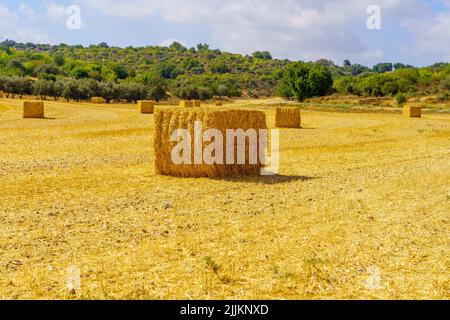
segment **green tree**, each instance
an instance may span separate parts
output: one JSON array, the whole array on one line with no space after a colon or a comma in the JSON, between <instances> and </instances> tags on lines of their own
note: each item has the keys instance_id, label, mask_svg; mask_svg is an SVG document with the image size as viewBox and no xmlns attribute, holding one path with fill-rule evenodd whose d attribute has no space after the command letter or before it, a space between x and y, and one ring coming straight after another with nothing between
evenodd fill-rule
<instances>
[{"instance_id":1,"label":"green tree","mask_svg":"<svg viewBox=\"0 0 450 320\"><path fill-rule=\"evenodd\" d=\"M253 57L257 59L268 60L272 60L272 56L270 52L268 51L257 51L253 53Z\"/></svg>"},{"instance_id":2,"label":"green tree","mask_svg":"<svg viewBox=\"0 0 450 320\"><path fill-rule=\"evenodd\" d=\"M303 101L304 99L316 96L324 96L330 91L333 85L333 81L331 73L327 67L312 63L299 62L290 64L286 69L282 80L292 93L293 96L299 101Z\"/></svg>"}]
</instances>

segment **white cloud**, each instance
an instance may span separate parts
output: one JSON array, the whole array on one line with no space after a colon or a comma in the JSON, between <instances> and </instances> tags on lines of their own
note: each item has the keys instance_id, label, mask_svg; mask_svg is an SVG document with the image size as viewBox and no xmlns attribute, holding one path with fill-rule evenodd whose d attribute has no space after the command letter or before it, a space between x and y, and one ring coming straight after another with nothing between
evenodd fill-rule
<instances>
[{"instance_id":1,"label":"white cloud","mask_svg":"<svg viewBox=\"0 0 450 320\"><path fill-rule=\"evenodd\" d=\"M19 13L28 20L30 21L34 21L39 18L38 17L38 16L32 8L28 5L24 3L21 3L19 7Z\"/></svg>"},{"instance_id":2,"label":"white cloud","mask_svg":"<svg viewBox=\"0 0 450 320\"><path fill-rule=\"evenodd\" d=\"M413 49L413 53L417 55L432 55L444 60L450 61L450 12L442 12L435 15L424 17L420 19L412 19L405 23L405 24L410 30L416 40Z\"/></svg>"},{"instance_id":3,"label":"white cloud","mask_svg":"<svg viewBox=\"0 0 450 320\"><path fill-rule=\"evenodd\" d=\"M33 27L29 26L31 10L30 12L26 7L21 7L21 15L11 11L4 5L0 4L0 40L8 39L12 39L19 42L29 42L44 43L49 42L49 36L44 32L40 30Z\"/></svg>"},{"instance_id":4,"label":"white cloud","mask_svg":"<svg viewBox=\"0 0 450 320\"><path fill-rule=\"evenodd\" d=\"M169 0L130 0L125 2L117 0L79 0L84 6L101 12L106 15L134 18L150 17L156 13L168 22L177 23L203 24L212 31L211 40L222 49L237 52L250 53L256 50L269 50L277 57L301 58L306 59L328 58L338 61L347 58L364 62L368 60L382 58L383 54L380 48L372 48L365 46L352 30L356 22L360 24L360 28L365 28L367 17L366 8L374 2L371 0L344 0L340 1L326 0L238 0ZM426 9L421 0L379 0L378 4L382 10L383 17L395 19L413 16Z\"/></svg>"},{"instance_id":5,"label":"white cloud","mask_svg":"<svg viewBox=\"0 0 450 320\"><path fill-rule=\"evenodd\" d=\"M47 17L53 22L61 25L65 25L66 24L67 16L67 7L59 4L53 1L49 1L45 0L44 4L46 11Z\"/></svg>"},{"instance_id":6,"label":"white cloud","mask_svg":"<svg viewBox=\"0 0 450 320\"><path fill-rule=\"evenodd\" d=\"M106 15L112 16L116 16L130 18L138 18L147 17L155 13L159 6L160 1L150 0L133 0L129 1L115 0L79 0L79 2L85 6L97 11L101 12Z\"/></svg>"}]
</instances>

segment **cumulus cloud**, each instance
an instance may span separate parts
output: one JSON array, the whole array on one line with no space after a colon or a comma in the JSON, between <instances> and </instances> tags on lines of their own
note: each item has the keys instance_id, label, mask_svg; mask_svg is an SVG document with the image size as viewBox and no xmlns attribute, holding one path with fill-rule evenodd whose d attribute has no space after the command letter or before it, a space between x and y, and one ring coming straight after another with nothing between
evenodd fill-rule
<instances>
[{"instance_id":1,"label":"cumulus cloud","mask_svg":"<svg viewBox=\"0 0 450 320\"><path fill-rule=\"evenodd\" d=\"M404 24L409 28L411 33L414 35L415 41L413 49L413 53L417 55L432 55L447 61L450 61L450 12L442 12L435 15L429 16L427 18L417 19L411 19ZM450 6L450 1L448 3Z\"/></svg>"},{"instance_id":2,"label":"cumulus cloud","mask_svg":"<svg viewBox=\"0 0 450 320\"><path fill-rule=\"evenodd\" d=\"M87 7L100 11L106 15L134 18L150 17L157 13L167 21L180 24L184 23L203 24L212 31L211 41L225 50L250 53L256 50L270 50L275 56L299 59L330 58L338 61L348 58L364 61L383 57L382 49L369 47L361 41L354 31L356 22L360 28L365 28L367 16L366 8L374 2L370 0L345 0L341 1L325 0L275 0L192 0L188 1L180 0L165 1L161 0L131 0L124 2L116 0L79 0ZM378 4L382 10L384 18L403 19L414 16L427 9L421 0L379 0Z\"/></svg>"},{"instance_id":3,"label":"cumulus cloud","mask_svg":"<svg viewBox=\"0 0 450 320\"><path fill-rule=\"evenodd\" d=\"M181 36L173 26L190 25L203 28L211 39L206 41L224 50L233 52L248 53L258 50L270 50L275 57L312 60L326 58L339 62L347 58L355 62L369 63L390 58L385 56L385 51L402 53L402 49L411 54L438 57L448 59L450 55L450 36L448 32L450 24L450 0L435 0L431 2L423 0L286 0L154 0L71 0L75 4L79 4L86 16L95 17L99 14L127 19L131 25L137 20L146 21L156 17L169 25L172 32L167 38L188 38L185 34ZM2 5L4 18L0 19L2 34L17 38L39 39L45 35L38 30L24 26L23 20L31 21L35 14L30 6L22 5L18 13L4 12L6 7ZM62 24L67 20L66 7L61 4L63 0L42 0L48 20ZM382 31L370 31L366 30L367 7L374 4L380 6L382 18ZM408 32L412 37L398 39L398 48L392 47L392 37ZM174 39L168 39L162 44L168 44ZM370 41L372 33L377 41ZM382 36L387 38L386 45L382 40ZM441 3L437 10L435 3ZM189 41L195 41L194 34Z\"/></svg>"},{"instance_id":4,"label":"cumulus cloud","mask_svg":"<svg viewBox=\"0 0 450 320\"><path fill-rule=\"evenodd\" d=\"M11 39L22 42L31 42L44 43L49 41L49 36L44 32L31 26L30 25L31 20L35 18L34 11L30 8L26 6L20 6L19 13L12 12L9 8L2 4L0 4L0 40Z\"/></svg>"},{"instance_id":5,"label":"cumulus cloud","mask_svg":"<svg viewBox=\"0 0 450 320\"><path fill-rule=\"evenodd\" d=\"M53 1L49 1L45 0L44 2L44 6L46 10L46 14L47 16L52 22L57 23L61 25L65 25L66 24L67 16L67 7Z\"/></svg>"}]
</instances>

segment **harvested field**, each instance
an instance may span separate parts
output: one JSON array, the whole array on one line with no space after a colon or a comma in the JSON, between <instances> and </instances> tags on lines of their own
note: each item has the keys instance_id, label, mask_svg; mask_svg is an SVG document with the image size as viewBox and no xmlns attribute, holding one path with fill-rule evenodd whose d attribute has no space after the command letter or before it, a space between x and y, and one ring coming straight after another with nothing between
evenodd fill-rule
<instances>
[{"instance_id":1,"label":"harvested field","mask_svg":"<svg viewBox=\"0 0 450 320\"><path fill-rule=\"evenodd\" d=\"M274 177L241 177L225 179L179 178L156 175L154 169L154 115L141 116L134 105L104 105L46 102L46 119L22 119L22 100L3 99L0 109L0 234L0 298L5 299L192 299L450 299L449 265L450 159L450 114L424 114L422 119L411 119L398 114L334 113L302 110L302 129L281 129L281 173ZM71 293L67 288L67 269L76 265L81 272L81 289ZM274 126L276 109L261 101L235 103L264 110L270 127Z\"/></svg>"}]
</instances>

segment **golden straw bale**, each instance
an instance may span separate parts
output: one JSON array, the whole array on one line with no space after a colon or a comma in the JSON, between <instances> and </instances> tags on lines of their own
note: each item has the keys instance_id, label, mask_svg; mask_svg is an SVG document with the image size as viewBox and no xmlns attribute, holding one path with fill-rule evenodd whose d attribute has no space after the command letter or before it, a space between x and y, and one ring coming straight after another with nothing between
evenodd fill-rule
<instances>
[{"instance_id":1,"label":"golden straw bale","mask_svg":"<svg viewBox=\"0 0 450 320\"><path fill-rule=\"evenodd\" d=\"M104 98L102 97L92 97L91 102L91 103L98 104L104 104L106 102Z\"/></svg>"},{"instance_id":2,"label":"golden straw bale","mask_svg":"<svg viewBox=\"0 0 450 320\"><path fill-rule=\"evenodd\" d=\"M245 110L231 110L211 108L202 108L185 110L177 108L169 108L155 111L155 135L154 139L155 161L156 174L180 177L225 177L239 175L258 175L262 166L259 156L256 162L250 161L250 138L246 138L245 146L241 143L241 147L238 146L238 139L227 139L226 129L236 130L241 129L246 133L250 129L255 129L257 142L259 144L259 129L267 129L265 113L261 111ZM219 161L212 164L206 164L202 158L200 164L195 164L195 140L194 130L196 121L201 121L203 134L210 129L217 129L223 135L223 161ZM192 137L190 163L175 164L172 159L172 151L180 142L171 141L172 134L178 129L186 129ZM226 158L227 154L226 150L234 150L234 164L227 164ZM238 164L237 157L239 149L245 152L245 164ZM203 151L213 142L203 142L202 148L197 148ZM217 159L222 159L220 154Z\"/></svg>"},{"instance_id":3,"label":"golden straw bale","mask_svg":"<svg viewBox=\"0 0 450 320\"><path fill-rule=\"evenodd\" d=\"M194 107L193 101L187 100L181 100L179 104L180 107L183 108L190 108Z\"/></svg>"},{"instance_id":4,"label":"golden straw bale","mask_svg":"<svg viewBox=\"0 0 450 320\"><path fill-rule=\"evenodd\" d=\"M155 101L149 100L140 100L142 101L138 101L138 108L140 113L145 114L153 114L154 112L155 105Z\"/></svg>"},{"instance_id":5,"label":"golden straw bale","mask_svg":"<svg viewBox=\"0 0 450 320\"><path fill-rule=\"evenodd\" d=\"M275 126L279 128L301 128L301 115L300 110L301 109L297 108L281 107L283 108L277 108L276 111L276 122Z\"/></svg>"},{"instance_id":6,"label":"golden straw bale","mask_svg":"<svg viewBox=\"0 0 450 320\"><path fill-rule=\"evenodd\" d=\"M23 118L44 118L44 103L41 101L24 101L23 104Z\"/></svg>"},{"instance_id":7,"label":"golden straw bale","mask_svg":"<svg viewBox=\"0 0 450 320\"><path fill-rule=\"evenodd\" d=\"M201 101L199 100L192 100L194 107L200 107L201 105Z\"/></svg>"},{"instance_id":8,"label":"golden straw bale","mask_svg":"<svg viewBox=\"0 0 450 320\"><path fill-rule=\"evenodd\" d=\"M4 96L4 92L2 91L0 91L0 98L3 98Z\"/></svg>"},{"instance_id":9,"label":"golden straw bale","mask_svg":"<svg viewBox=\"0 0 450 320\"><path fill-rule=\"evenodd\" d=\"M216 101L216 106L221 106L224 104L220 101Z\"/></svg>"},{"instance_id":10,"label":"golden straw bale","mask_svg":"<svg viewBox=\"0 0 450 320\"><path fill-rule=\"evenodd\" d=\"M421 118L422 111L421 107L408 105L405 105L403 109L403 114L408 117L413 118Z\"/></svg>"}]
</instances>

